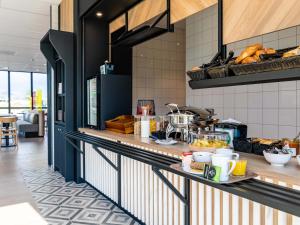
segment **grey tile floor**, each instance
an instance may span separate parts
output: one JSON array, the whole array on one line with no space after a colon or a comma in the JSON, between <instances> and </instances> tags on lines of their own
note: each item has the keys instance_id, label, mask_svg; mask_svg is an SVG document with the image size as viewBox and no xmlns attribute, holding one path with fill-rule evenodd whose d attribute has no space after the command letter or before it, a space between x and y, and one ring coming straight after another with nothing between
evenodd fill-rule
<instances>
[{"instance_id":1,"label":"grey tile floor","mask_svg":"<svg viewBox=\"0 0 300 225\"><path fill-rule=\"evenodd\" d=\"M23 171L23 177L27 187L30 191L42 216L46 219L49 225L128 225L139 225L136 221L125 213L111 202L87 184L77 184L73 182L65 182L63 177L58 172L54 172L49 169L32 169Z\"/></svg>"}]
</instances>

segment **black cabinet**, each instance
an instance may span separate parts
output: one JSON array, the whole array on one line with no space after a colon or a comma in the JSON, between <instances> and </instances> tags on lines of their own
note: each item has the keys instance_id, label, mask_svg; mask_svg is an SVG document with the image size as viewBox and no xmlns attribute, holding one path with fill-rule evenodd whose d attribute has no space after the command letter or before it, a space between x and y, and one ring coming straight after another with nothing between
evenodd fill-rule
<instances>
[{"instance_id":1,"label":"black cabinet","mask_svg":"<svg viewBox=\"0 0 300 225\"><path fill-rule=\"evenodd\" d=\"M64 126L56 125L54 127L54 141L55 139L54 146L54 168L55 170L60 172L64 177L65 174L65 159L66 147L66 143L64 138L63 133L65 130Z\"/></svg>"}]
</instances>

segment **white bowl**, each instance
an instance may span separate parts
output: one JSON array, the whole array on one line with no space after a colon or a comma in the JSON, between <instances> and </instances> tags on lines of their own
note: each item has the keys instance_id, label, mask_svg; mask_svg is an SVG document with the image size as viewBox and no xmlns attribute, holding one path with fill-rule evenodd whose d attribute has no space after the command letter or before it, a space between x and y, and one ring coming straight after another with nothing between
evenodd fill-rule
<instances>
[{"instance_id":1,"label":"white bowl","mask_svg":"<svg viewBox=\"0 0 300 225\"><path fill-rule=\"evenodd\" d=\"M300 164L300 155L297 155L296 160L297 158L298 164L299 166Z\"/></svg>"},{"instance_id":2,"label":"white bowl","mask_svg":"<svg viewBox=\"0 0 300 225\"><path fill-rule=\"evenodd\" d=\"M210 152L194 152L193 155L193 160L196 162L210 163L211 161L211 156L214 154Z\"/></svg>"},{"instance_id":3,"label":"white bowl","mask_svg":"<svg viewBox=\"0 0 300 225\"><path fill-rule=\"evenodd\" d=\"M263 151L264 156L266 160L267 161L273 166L283 166L290 161L290 160L292 156L292 154L277 154L269 153L265 151Z\"/></svg>"}]
</instances>

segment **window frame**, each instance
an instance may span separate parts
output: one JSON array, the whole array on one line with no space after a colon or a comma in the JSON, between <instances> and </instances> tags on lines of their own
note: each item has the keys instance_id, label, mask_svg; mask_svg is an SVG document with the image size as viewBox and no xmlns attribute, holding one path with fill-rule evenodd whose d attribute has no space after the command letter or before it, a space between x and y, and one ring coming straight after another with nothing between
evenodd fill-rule
<instances>
[{"instance_id":1,"label":"window frame","mask_svg":"<svg viewBox=\"0 0 300 225\"><path fill-rule=\"evenodd\" d=\"M8 89L8 107L0 107L0 109L8 109L8 111L9 115L12 111L12 109L16 109L33 110L38 108L33 105L33 101L31 101L31 107L22 106L20 107L12 107L11 104L11 72L14 72L19 73L17 72L29 73L30 75L30 91L31 99L33 99L33 74L37 74L46 75L46 79L47 78L47 74L39 72L32 72L18 71L0 70L8 73L8 79L7 83ZM43 110L48 109L48 97L47 99L47 107L42 107ZM47 96L47 92L46 90L46 94Z\"/></svg>"}]
</instances>

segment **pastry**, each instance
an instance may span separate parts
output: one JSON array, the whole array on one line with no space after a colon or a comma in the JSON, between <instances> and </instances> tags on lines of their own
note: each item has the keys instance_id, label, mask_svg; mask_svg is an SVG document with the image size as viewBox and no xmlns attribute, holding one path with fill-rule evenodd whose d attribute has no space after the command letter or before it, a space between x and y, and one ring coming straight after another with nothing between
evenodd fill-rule
<instances>
[{"instance_id":1,"label":"pastry","mask_svg":"<svg viewBox=\"0 0 300 225\"><path fill-rule=\"evenodd\" d=\"M289 57L296 56L296 54L292 52L288 52L284 53L282 57L285 58Z\"/></svg>"},{"instance_id":2,"label":"pastry","mask_svg":"<svg viewBox=\"0 0 300 225\"><path fill-rule=\"evenodd\" d=\"M265 48L266 55L267 54L275 54L276 52L276 50L272 48Z\"/></svg>"},{"instance_id":3,"label":"pastry","mask_svg":"<svg viewBox=\"0 0 300 225\"><path fill-rule=\"evenodd\" d=\"M246 57L246 58L242 60L242 64L248 64L257 62L258 60L255 59L255 57Z\"/></svg>"},{"instance_id":4,"label":"pastry","mask_svg":"<svg viewBox=\"0 0 300 225\"><path fill-rule=\"evenodd\" d=\"M191 169L198 170L204 170L205 165L206 164L202 162L198 162L192 161L190 165Z\"/></svg>"},{"instance_id":5,"label":"pastry","mask_svg":"<svg viewBox=\"0 0 300 225\"><path fill-rule=\"evenodd\" d=\"M256 50L255 55L258 59L261 54L266 54L267 52L263 49L257 51Z\"/></svg>"},{"instance_id":6,"label":"pastry","mask_svg":"<svg viewBox=\"0 0 300 225\"><path fill-rule=\"evenodd\" d=\"M244 51L242 51L240 55L236 58L235 63L238 64L240 63L246 58L254 55L256 51L257 51L263 48L262 44L256 43L258 44L251 45L247 47Z\"/></svg>"},{"instance_id":7,"label":"pastry","mask_svg":"<svg viewBox=\"0 0 300 225\"><path fill-rule=\"evenodd\" d=\"M201 69L198 67L194 67L193 66L192 71L197 71Z\"/></svg>"}]
</instances>

